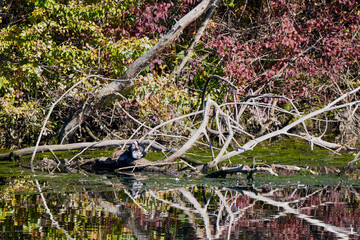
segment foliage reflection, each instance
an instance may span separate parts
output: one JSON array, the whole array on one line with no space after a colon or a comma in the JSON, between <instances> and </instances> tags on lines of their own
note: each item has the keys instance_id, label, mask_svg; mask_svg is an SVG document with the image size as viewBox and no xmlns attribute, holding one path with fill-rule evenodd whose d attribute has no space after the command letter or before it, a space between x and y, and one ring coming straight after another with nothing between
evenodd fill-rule
<instances>
[{"instance_id":1,"label":"foliage reflection","mask_svg":"<svg viewBox=\"0 0 360 240\"><path fill-rule=\"evenodd\" d=\"M257 187L244 185L225 187L198 184L169 188L151 187L143 181L128 179L117 183L109 182L100 190L92 188L89 184L79 183L73 184L82 186L82 191L70 191L54 190L51 182L39 182L35 180L8 179L1 179L0 217L1 235L2 239L57 239L61 238L76 239L121 239L125 238L152 239L316 239L359 239L360 221L359 187L331 186L303 186L283 188Z\"/></svg>"}]
</instances>

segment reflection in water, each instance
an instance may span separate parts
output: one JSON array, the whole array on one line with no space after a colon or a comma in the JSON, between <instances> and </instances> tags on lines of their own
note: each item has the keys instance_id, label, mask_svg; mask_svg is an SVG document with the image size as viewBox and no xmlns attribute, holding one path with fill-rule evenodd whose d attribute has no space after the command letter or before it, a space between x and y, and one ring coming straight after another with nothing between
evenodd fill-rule
<instances>
[{"instance_id":1,"label":"reflection in water","mask_svg":"<svg viewBox=\"0 0 360 240\"><path fill-rule=\"evenodd\" d=\"M1 239L122 239L127 238L150 239L350 239L359 239L360 227L360 205L359 188L335 186L313 187L307 186L283 188L257 188L245 186L219 187L208 185L194 185L169 189L144 185L142 181L123 181L116 183L111 182L94 188L88 184L78 184L79 191L61 190L53 190L56 183L50 182L38 182L37 180L1 179L0 214Z\"/></svg>"}]
</instances>

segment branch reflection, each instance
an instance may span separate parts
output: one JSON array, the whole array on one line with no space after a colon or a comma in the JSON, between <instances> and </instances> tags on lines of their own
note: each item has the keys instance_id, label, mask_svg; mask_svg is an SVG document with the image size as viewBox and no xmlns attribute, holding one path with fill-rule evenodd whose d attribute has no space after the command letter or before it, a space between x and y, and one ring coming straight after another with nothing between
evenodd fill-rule
<instances>
[{"instance_id":1,"label":"branch reflection","mask_svg":"<svg viewBox=\"0 0 360 240\"><path fill-rule=\"evenodd\" d=\"M158 185L149 183L146 179L126 178L118 182L104 178L103 182L96 185L90 185L86 182L76 183L76 190L54 190L55 182L41 182L37 180L26 180L11 179L3 182L0 201L0 223L3 227L2 237L6 239L19 238L28 238L37 239L50 238L101 239L114 239L128 237L135 237L139 239L297 239L359 239L360 223L360 210L359 187L349 186L293 186L284 188L258 187L245 185L231 186L215 186L211 184L178 185L168 184ZM27 188L26 193L20 192Z\"/></svg>"}]
</instances>

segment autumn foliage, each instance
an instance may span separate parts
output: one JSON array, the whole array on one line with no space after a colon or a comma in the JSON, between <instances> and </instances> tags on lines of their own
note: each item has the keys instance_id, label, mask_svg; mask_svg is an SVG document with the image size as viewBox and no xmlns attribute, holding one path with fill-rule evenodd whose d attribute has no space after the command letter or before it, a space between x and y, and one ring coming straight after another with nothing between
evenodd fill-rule
<instances>
[{"instance_id":1,"label":"autumn foliage","mask_svg":"<svg viewBox=\"0 0 360 240\"><path fill-rule=\"evenodd\" d=\"M140 73L135 88L124 95L130 100L123 104L129 111L134 100L139 109L135 111L132 107L132 114L154 124L159 121L183 114L199 106L201 91L209 75L216 74L228 79L236 85L239 99L254 91L261 93L274 93L286 96L311 107L326 103L347 89L359 84L359 73L360 39L359 35L360 15L359 3L354 0L312 0L308 1L296 0L243 1L223 0L220 5L185 68L178 76L173 74L186 52L201 22L200 18L186 30L165 54L161 55ZM5 1L1 6L0 63L0 145L20 145L22 139L26 144L33 141L32 134L37 132L48 106L73 84L89 73L96 74L105 78L119 78L131 63L149 49L183 16L199 3L195 0L159 0L93 1L15 0ZM88 82L72 93L58 109L48 127L50 132L55 131L75 109L79 108L94 91L110 81L104 78ZM228 90L220 87L221 83L213 81L209 93L213 99L224 99ZM113 127L112 122L102 119L102 124ZM102 114L113 111L110 106Z\"/></svg>"},{"instance_id":2,"label":"autumn foliage","mask_svg":"<svg viewBox=\"0 0 360 240\"><path fill-rule=\"evenodd\" d=\"M315 100L327 102L339 94L339 90L359 83L358 77L360 49L359 40L360 9L357 1L280 1L273 0L258 5L248 6L244 11L244 3L238 3L234 6L234 10L223 7L221 15L228 14L231 20L224 24L218 24L213 30L208 32L205 38L205 48L212 51L212 55L223 61L224 75L238 84L240 93L245 94L251 89L256 90L263 87L262 92L271 92L280 94L300 100Z\"/></svg>"}]
</instances>

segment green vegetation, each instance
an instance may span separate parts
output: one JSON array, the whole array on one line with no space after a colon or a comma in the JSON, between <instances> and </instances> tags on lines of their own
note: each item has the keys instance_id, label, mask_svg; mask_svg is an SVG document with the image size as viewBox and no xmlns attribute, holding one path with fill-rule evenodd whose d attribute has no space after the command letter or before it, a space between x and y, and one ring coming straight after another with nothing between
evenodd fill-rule
<instances>
[{"instance_id":1,"label":"green vegetation","mask_svg":"<svg viewBox=\"0 0 360 240\"><path fill-rule=\"evenodd\" d=\"M130 26L135 25L135 9L142 6L142 1L101 1L97 2L59 1L29 1L17 0L4 3L1 10L3 14L1 18L0 51L1 61L0 70L0 146L18 146L32 144L50 104L58 98L67 89L86 75L91 73L114 79L119 78L124 72L127 66L149 49L157 42L157 37L150 38L146 36L135 37ZM98 79L91 79L82 85L80 89L74 90L61 105L47 126L51 134L70 116L72 110L86 99L88 92L92 91L94 87L109 81ZM143 86L139 86L139 95L144 95ZM144 86L149 86L153 81L148 81ZM174 87L168 91L174 92Z\"/></svg>"},{"instance_id":2,"label":"green vegetation","mask_svg":"<svg viewBox=\"0 0 360 240\"><path fill-rule=\"evenodd\" d=\"M354 0L321 1L317 0L266 0L221 0L195 48L189 49L203 22L205 14L186 27L171 44L136 75L130 87L105 96L98 94L112 82L129 81L123 78L129 66L155 46L180 19L203 1L196 0L4 0L0 2L0 152L34 145L46 115L54 102L76 83L92 75L69 93L54 109L48 122L40 144L60 144L59 132L71 116L87 106L91 111L84 111L74 132L65 142L99 141L107 139L135 139L144 136L148 130L166 121L202 109L202 95L215 101L224 113L211 116L206 129L217 155L223 145L227 153L247 141L287 126L298 118L323 107L333 100L359 86L360 36L360 4ZM309 143L299 139L307 136L330 138L340 146L357 146L360 129L359 107L355 104L318 115L306 121L307 129L299 124L288 131L289 135L303 133L297 140L276 136L279 141L263 141L251 150L215 165L209 172L215 172L217 167L232 167L255 162L258 167L274 164L302 166L300 172L277 169L278 177L259 171L254 174L254 182L248 181L245 173L216 179L200 177L184 171L175 176L144 172L105 172L57 173L67 167L79 170L79 160L109 157L115 148L96 150L88 149L69 164L63 163L41 172L30 172L30 156L22 157L20 161L0 162L0 216L1 236L5 239L129 239L147 238L152 239L223 239L255 238L278 239L357 238L360 232L359 170L356 164L345 174L343 170L355 154L344 150L341 155L315 146L313 152ZM147 138L170 148L178 148L197 130L203 118L200 114L173 122L160 128ZM208 147L197 145L185 153L187 158L205 163L212 159ZM60 161L73 158L80 151L58 151L54 153ZM55 159L52 153L37 153L34 165L44 160ZM149 151L146 158L152 161L164 159L163 153ZM338 105L358 101L360 96L358 92L343 99ZM234 110L242 106L231 103L246 100L250 103L243 112ZM184 68L177 74L178 68L190 50L191 54ZM223 142L235 132L229 147ZM209 142L205 136L197 141ZM177 168L187 167L182 162ZM234 124L227 117L235 119Z\"/></svg>"},{"instance_id":3,"label":"green vegetation","mask_svg":"<svg viewBox=\"0 0 360 240\"><path fill-rule=\"evenodd\" d=\"M173 74L183 59L202 20L198 19L186 29L166 52L160 55L137 75L134 87L121 93L127 100L119 96L117 100L132 116L151 126L199 108L204 85L211 74L222 76L236 86L236 99L240 100L252 91L261 88L262 92L283 95L292 99L304 109L311 110L316 109L341 94L344 90L358 85L359 36L357 32L359 21L359 5L354 1L318 2L314 0L306 4L302 1L286 2L271 1L267 5L260 1L222 1L185 67L178 76ZM99 76L90 79L74 90L57 106L46 127L44 142L57 142L54 136L67 119L111 79L119 79L133 61L149 50L179 19L196 6L197 1L172 0L168 1L153 0L144 2L137 0L116 1L34 0L4 0L0 7L0 148L12 148L33 145L45 115L53 102L75 83L89 74ZM134 124L122 110L114 109L112 99L94 116L83 124L89 128L76 133L72 141L91 139L90 130L99 140L108 134L104 129L115 132L122 137L128 137ZM233 100L228 87L219 81L211 80L206 94L220 103ZM170 127L166 131L187 134L187 119ZM278 105L290 110L288 102L279 101ZM244 123L251 122L251 116L245 115ZM289 119L279 119L283 123Z\"/></svg>"}]
</instances>

